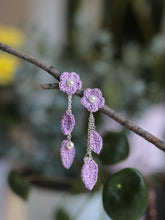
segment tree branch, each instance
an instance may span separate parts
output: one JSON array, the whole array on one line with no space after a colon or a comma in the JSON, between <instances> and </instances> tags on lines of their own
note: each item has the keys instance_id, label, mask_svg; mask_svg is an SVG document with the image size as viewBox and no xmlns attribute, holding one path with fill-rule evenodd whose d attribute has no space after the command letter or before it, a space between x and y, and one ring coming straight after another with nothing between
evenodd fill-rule
<instances>
[{"instance_id":1,"label":"tree branch","mask_svg":"<svg viewBox=\"0 0 165 220\"><path fill-rule=\"evenodd\" d=\"M150 133L139 126L124 116L105 105L99 110L103 113L109 117L113 119L125 127L137 134L156 146L156 147L165 152L165 142L164 142ZM21 51L15 49L5 44L1 43L0 44L0 50L6 52L22 59L37 66L47 72L59 81L60 72L50 65L48 65L41 61ZM40 85L42 89L58 89L58 84L56 83L52 83L54 84L50 84ZM76 93L77 96L81 97L83 96L83 90L81 90Z\"/></svg>"},{"instance_id":2,"label":"tree branch","mask_svg":"<svg viewBox=\"0 0 165 220\"><path fill-rule=\"evenodd\" d=\"M60 72L53 67L52 65L48 65L41 61L19 50L17 50L5 44L1 43L0 44L0 49L3 51L13 55L22 59L37 66L47 72L51 75L58 80L59 80Z\"/></svg>"},{"instance_id":3,"label":"tree branch","mask_svg":"<svg viewBox=\"0 0 165 220\"><path fill-rule=\"evenodd\" d=\"M58 83L51 83L47 84L42 84L39 86L43 89L49 89L47 90L55 89L59 89L59 87Z\"/></svg>"}]
</instances>

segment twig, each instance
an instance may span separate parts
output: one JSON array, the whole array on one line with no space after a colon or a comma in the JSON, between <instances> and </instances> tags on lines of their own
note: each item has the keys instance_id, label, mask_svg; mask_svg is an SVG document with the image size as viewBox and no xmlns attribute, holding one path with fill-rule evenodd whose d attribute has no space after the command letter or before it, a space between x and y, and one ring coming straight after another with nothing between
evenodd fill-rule
<instances>
[{"instance_id":1,"label":"twig","mask_svg":"<svg viewBox=\"0 0 165 220\"><path fill-rule=\"evenodd\" d=\"M165 152L165 142L164 142L158 138L142 128L134 123L134 122L130 120L126 117L117 112L105 105L101 110L102 112L116 121L122 125L135 133L140 136L147 140L149 142L155 145L156 147Z\"/></svg>"},{"instance_id":2,"label":"twig","mask_svg":"<svg viewBox=\"0 0 165 220\"><path fill-rule=\"evenodd\" d=\"M157 216L156 203L156 194L152 185L150 181L148 179L147 182L149 193L149 201L148 206L146 219L149 220L158 220Z\"/></svg>"},{"instance_id":3,"label":"twig","mask_svg":"<svg viewBox=\"0 0 165 220\"><path fill-rule=\"evenodd\" d=\"M1 43L0 44L0 49L3 51L13 55L22 59L37 66L47 72L51 75L58 80L59 80L60 72L53 67L52 65L48 65L41 61L19 50L17 50L5 44Z\"/></svg>"},{"instance_id":4,"label":"twig","mask_svg":"<svg viewBox=\"0 0 165 220\"><path fill-rule=\"evenodd\" d=\"M47 188L51 189L49 188L55 189L68 190L72 189L73 185L73 180L69 178L65 178L49 176L37 175L38 174L34 175L36 174L27 176L26 177L31 184Z\"/></svg>"},{"instance_id":5,"label":"twig","mask_svg":"<svg viewBox=\"0 0 165 220\"><path fill-rule=\"evenodd\" d=\"M113 119L122 125L145 139L149 142L155 145L156 147L165 152L165 142L164 142L147 131L140 127L130 120L124 116L105 105L99 110L102 112L106 115ZM13 55L22 59L37 66L47 72L59 81L60 72L53 67L53 66L45 64L45 63L21 51L15 49L5 44L1 43L0 44L0 49L3 51ZM59 86L55 83L56 84L49 84L41 85L41 88L44 89L57 89L58 87ZM81 90L76 93L76 95L82 97L83 93L83 90Z\"/></svg>"},{"instance_id":6,"label":"twig","mask_svg":"<svg viewBox=\"0 0 165 220\"><path fill-rule=\"evenodd\" d=\"M49 89L47 90L52 89L59 89L59 87L58 83L51 83L47 84L42 84L39 86L43 89Z\"/></svg>"}]
</instances>

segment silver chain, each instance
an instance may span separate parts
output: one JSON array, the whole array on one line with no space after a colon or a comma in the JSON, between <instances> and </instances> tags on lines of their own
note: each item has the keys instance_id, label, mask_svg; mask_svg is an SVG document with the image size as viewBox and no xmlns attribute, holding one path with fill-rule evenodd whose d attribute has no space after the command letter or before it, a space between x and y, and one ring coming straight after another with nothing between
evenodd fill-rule
<instances>
[{"instance_id":1,"label":"silver chain","mask_svg":"<svg viewBox=\"0 0 165 220\"><path fill-rule=\"evenodd\" d=\"M68 95L68 111L70 111L71 113L72 109L72 95Z\"/></svg>"},{"instance_id":2,"label":"silver chain","mask_svg":"<svg viewBox=\"0 0 165 220\"><path fill-rule=\"evenodd\" d=\"M71 133L67 135L67 140L70 141L71 141L72 136Z\"/></svg>"},{"instance_id":3,"label":"silver chain","mask_svg":"<svg viewBox=\"0 0 165 220\"><path fill-rule=\"evenodd\" d=\"M92 112L90 112L88 126L88 134L93 130L95 130L95 121L94 116Z\"/></svg>"},{"instance_id":4,"label":"silver chain","mask_svg":"<svg viewBox=\"0 0 165 220\"><path fill-rule=\"evenodd\" d=\"M92 112L90 112L88 124L88 138L89 138L90 132L94 130L95 130L95 120ZM84 158L84 162L85 161L89 158L93 159L92 158L92 154L90 140L89 140L89 144L87 139L87 152Z\"/></svg>"},{"instance_id":5,"label":"silver chain","mask_svg":"<svg viewBox=\"0 0 165 220\"><path fill-rule=\"evenodd\" d=\"M67 111L72 112L72 95L68 95L68 106ZM71 141L72 135L71 134L71 133L67 135L67 139L70 143Z\"/></svg>"}]
</instances>

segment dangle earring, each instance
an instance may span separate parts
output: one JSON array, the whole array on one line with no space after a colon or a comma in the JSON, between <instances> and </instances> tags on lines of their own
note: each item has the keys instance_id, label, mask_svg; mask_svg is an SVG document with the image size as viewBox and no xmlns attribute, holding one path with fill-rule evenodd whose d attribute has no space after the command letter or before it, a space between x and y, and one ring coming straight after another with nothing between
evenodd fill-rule
<instances>
[{"instance_id":1,"label":"dangle earring","mask_svg":"<svg viewBox=\"0 0 165 220\"><path fill-rule=\"evenodd\" d=\"M88 129L87 148L87 152L84 158L84 164L81 170L81 178L85 185L88 190L92 190L94 186L97 181L98 171L98 167L97 163L93 160L92 155L92 151L98 154L99 154L102 148L102 138L98 133L95 128L95 122L93 112L97 112L99 108L103 107L105 100L102 96L102 92L98 89L97 88L91 89L89 88L84 91L83 98L82 96L81 101L82 105L86 107L90 113L89 118L88 125Z\"/></svg>"},{"instance_id":2,"label":"dangle earring","mask_svg":"<svg viewBox=\"0 0 165 220\"><path fill-rule=\"evenodd\" d=\"M65 136L66 134L67 136L66 140L63 140L62 144L61 145L61 158L63 165L66 169L69 169L71 166L75 155L75 151L74 144L71 140L72 135L71 134L72 131L75 125L75 119L73 114L72 113L72 96L76 91L81 89L82 85L79 75L74 72L68 73L69 72L65 72L60 75L59 89L62 91L67 93L68 95L68 107L66 112L63 116L61 122L61 129Z\"/></svg>"}]
</instances>

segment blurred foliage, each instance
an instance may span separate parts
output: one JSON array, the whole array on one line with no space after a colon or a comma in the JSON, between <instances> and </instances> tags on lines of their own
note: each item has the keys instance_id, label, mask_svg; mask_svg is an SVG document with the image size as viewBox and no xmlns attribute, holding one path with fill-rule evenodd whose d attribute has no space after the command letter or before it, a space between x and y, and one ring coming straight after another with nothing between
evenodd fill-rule
<instances>
[{"instance_id":1,"label":"blurred foliage","mask_svg":"<svg viewBox=\"0 0 165 220\"><path fill-rule=\"evenodd\" d=\"M104 146L99 156L100 159L103 164L106 165L114 164L123 160L126 159L129 153L129 146L128 141L126 135L122 132L108 132L104 137L103 135L104 145Z\"/></svg>"},{"instance_id":2,"label":"blurred foliage","mask_svg":"<svg viewBox=\"0 0 165 220\"><path fill-rule=\"evenodd\" d=\"M148 190L146 184L142 175L136 169L130 168L124 168L126 169L121 170L110 177L105 184L103 190L103 202L104 208L108 215L114 220L128 220L126 219L134 220L138 220L143 214L147 207L148 203Z\"/></svg>"},{"instance_id":3,"label":"blurred foliage","mask_svg":"<svg viewBox=\"0 0 165 220\"><path fill-rule=\"evenodd\" d=\"M164 4L161 0L156 3L153 1L129 1L131 0L123 1L118 0L116 1L111 0L109 1L105 0L105 14L101 27L97 31L92 33L90 24L85 20L85 13L80 12L83 3L80 1L79 7L72 15L74 18L74 28L70 28L69 31L74 33L74 39L73 44L69 51L73 57L73 53L87 66L89 66L91 78L95 86L101 87L106 99L106 103L116 109L125 111L131 115L142 111L150 105L151 103L164 101L164 85L162 85L164 78L163 70L164 72L164 55L165 51L163 46L164 36L160 32L163 13L162 9ZM114 32L112 26L112 22L117 29L116 32L122 40L117 40L117 37ZM143 31L139 28L138 24L144 25ZM135 10L139 16L142 14L142 18L135 15ZM122 13L118 13L124 9L123 16L122 18ZM145 38L142 33L146 36L150 36ZM162 43L162 47L158 45ZM159 16L154 15L159 13ZM152 30L154 31L148 31L148 29ZM147 21L149 24L145 24Z\"/></svg>"},{"instance_id":4,"label":"blurred foliage","mask_svg":"<svg viewBox=\"0 0 165 220\"><path fill-rule=\"evenodd\" d=\"M126 1L118 0L104 0L105 4L104 3L105 9L105 15L103 18L103 26L110 30L114 37L114 41L118 49L121 49L121 46L126 42L133 40L138 42L143 45L147 43L151 40L156 33L160 31L161 27L161 22L163 17L163 13L164 1L162 0L155 1L153 0L124 0Z\"/></svg>"},{"instance_id":5,"label":"blurred foliage","mask_svg":"<svg viewBox=\"0 0 165 220\"><path fill-rule=\"evenodd\" d=\"M30 185L27 179L21 175L16 171L14 171L14 170L10 172L8 177L8 181L9 185L13 191L15 193L21 198L24 200L27 200L28 198L30 187Z\"/></svg>"},{"instance_id":6,"label":"blurred foliage","mask_svg":"<svg viewBox=\"0 0 165 220\"><path fill-rule=\"evenodd\" d=\"M70 220L71 219L68 213L64 210L60 208L60 209L57 210L55 216L54 220Z\"/></svg>"}]
</instances>

